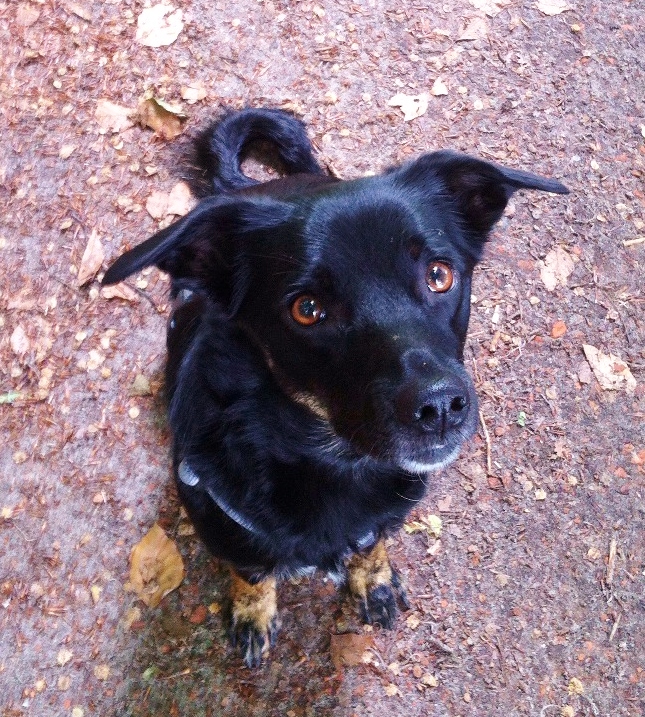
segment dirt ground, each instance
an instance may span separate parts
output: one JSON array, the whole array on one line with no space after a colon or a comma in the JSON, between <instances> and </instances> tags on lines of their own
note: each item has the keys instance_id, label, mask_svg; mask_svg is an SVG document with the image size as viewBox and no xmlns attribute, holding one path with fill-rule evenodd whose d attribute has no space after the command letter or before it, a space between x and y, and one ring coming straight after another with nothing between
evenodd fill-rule
<instances>
[{"instance_id":1,"label":"dirt ground","mask_svg":"<svg viewBox=\"0 0 645 717\"><path fill-rule=\"evenodd\" d=\"M0 262L0 422L0 715L21 716L151 715L423 716L639 717L645 714L645 181L645 14L639 0L571 0L565 12L545 13L563 2L507 0L317 2L173 0L183 11L183 26L172 44L152 48L136 40L137 19L147 3L132 0L0 0ZM123 298L105 298L97 281L111 260L171 220L166 196L181 178L179 159L189 136L222 106L288 106L306 121L322 159L344 177L359 176L428 150L449 147L561 179L573 191L568 197L518 194L494 235L475 278L471 330L466 359L481 396L482 428L455 465L430 478L428 498L410 520L439 515L442 535L402 531L391 538L390 553L404 576L412 606L391 632L376 631L362 640L356 666L333 666L330 645L335 634L364 633L352 606L321 576L280 587L282 630L270 662L253 673L226 644L223 597L227 583L183 519L171 482L161 392L168 283L155 269L133 278ZM127 587L131 549L157 521L184 556L186 579L155 608L147 608ZM181 107L186 121L170 117L174 131L131 125L124 113L105 119L105 100L133 111L146 93ZM396 94L429 94L427 112L409 121L388 101ZM86 284L78 286L90 237L104 249ZM592 346L611 358L592 369L593 353Z\"/></svg>"}]
</instances>

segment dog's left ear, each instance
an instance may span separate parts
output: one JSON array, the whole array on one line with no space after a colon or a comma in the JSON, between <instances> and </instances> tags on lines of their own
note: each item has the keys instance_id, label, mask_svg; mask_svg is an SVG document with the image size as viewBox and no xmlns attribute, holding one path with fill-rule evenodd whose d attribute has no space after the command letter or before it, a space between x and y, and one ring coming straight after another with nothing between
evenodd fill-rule
<instances>
[{"instance_id":1,"label":"dog's left ear","mask_svg":"<svg viewBox=\"0 0 645 717\"><path fill-rule=\"evenodd\" d=\"M566 194L570 191L558 181L523 171L503 167L456 152L445 150L425 155L398 170L399 179L407 186L413 185L418 189L435 193L444 189L452 196L468 228L476 233L486 235L495 223L500 219L510 197L517 189L533 189L562 194Z\"/></svg>"}]
</instances>

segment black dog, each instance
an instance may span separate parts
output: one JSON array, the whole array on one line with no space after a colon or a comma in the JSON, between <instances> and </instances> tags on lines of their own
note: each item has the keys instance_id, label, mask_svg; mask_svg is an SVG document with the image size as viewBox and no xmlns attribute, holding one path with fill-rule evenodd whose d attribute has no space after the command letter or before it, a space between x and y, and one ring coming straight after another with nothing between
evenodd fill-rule
<instances>
[{"instance_id":1,"label":"black dog","mask_svg":"<svg viewBox=\"0 0 645 717\"><path fill-rule=\"evenodd\" d=\"M488 234L515 190L525 188L567 193L559 182L448 151L431 153L374 177L343 182L324 173L317 163L303 125L284 111L252 109L228 115L199 138L197 152L209 194L186 216L119 258L104 276L103 284L115 283L152 263L171 275L175 306L169 323L167 382L176 478L180 496L198 532L212 553L231 564L232 639L241 645L247 665L258 665L276 635L276 578L314 567L345 576L351 592L359 599L364 620L390 627L402 592L382 542L424 495L427 473L449 464L476 428L478 414L473 385L461 362L469 316L471 276ZM255 141L272 142L287 176L260 184L241 173L240 161Z\"/></svg>"}]
</instances>

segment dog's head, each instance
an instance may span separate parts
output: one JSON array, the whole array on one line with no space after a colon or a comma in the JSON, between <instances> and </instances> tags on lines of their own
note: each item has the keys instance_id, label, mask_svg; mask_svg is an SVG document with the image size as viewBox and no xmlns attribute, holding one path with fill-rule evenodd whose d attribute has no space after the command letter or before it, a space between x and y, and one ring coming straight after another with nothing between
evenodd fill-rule
<instances>
[{"instance_id":1,"label":"dog's head","mask_svg":"<svg viewBox=\"0 0 645 717\"><path fill-rule=\"evenodd\" d=\"M472 383L461 362L469 317L471 276L489 232L515 189L528 188L563 193L568 190L557 182L449 152L436 152L379 176L347 182L321 183L300 192L273 181L251 191L204 199L193 212L118 259L103 281L111 284L152 263L171 274L175 291L185 287L208 293L257 348L281 389L294 401L307 407L357 452L416 473L438 468L455 458L463 442L475 432L478 406Z\"/></svg>"}]
</instances>

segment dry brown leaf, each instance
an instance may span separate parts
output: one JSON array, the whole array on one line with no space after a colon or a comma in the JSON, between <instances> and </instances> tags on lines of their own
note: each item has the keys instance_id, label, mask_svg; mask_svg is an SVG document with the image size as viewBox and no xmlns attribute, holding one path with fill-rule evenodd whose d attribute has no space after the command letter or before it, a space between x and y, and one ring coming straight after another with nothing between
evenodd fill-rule
<instances>
[{"instance_id":1,"label":"dry brown leaf","mask_svg":"<svg viewBox=\"0 0 645 717\"><path fill-rule=\"evenodd\" d=\"M566 325L564 321L558 320L553 325L551 331L551 337L555 339L560 338L566 333L567 329Z\"/></svg>"},{"instance_id":2,"label":"dry brown leaf","mask_svg":"<svg viewBox=\"0 0 645 717\"><path fill-rule=\"evenodd\" d=\"M635 390L637 383L628 366L618 356L611 354L606 354L591 345L583 344L583 350L596 379L602 388L606 390L619 390L623 388L630 394Z\"/></svg>"},{"instance_id":3,"label":"dry brown leaf","mask_svg":"<svg viewBox=\"0 0 645 717\"><path fill-rule=\"evenodd\" d=\"M536 4L537 9L547 16L554 16L571 9L566 0L539 0Z\"/></svg>"},{"instance_id":4,"label":"dry brown leaf","mask_svg":"<svg viewBox=\"0 0 645 717\"><path fill-rule=\"evenodd\" d=\"M182 558L173 541L168 538L163 530L157 523L150 530L132 550L130 570L130 583L133 590L144 603L151 607L156 607L163 597L180 585L184 576L184 570Z\"/></svg>"},{"instance_id":5,"label":"dry brown leaf","mask_svg":"<svg viewBox=\"0 0 645 717\"><path fill-rule=\"evenodd\" d=\"M363 634L345 633L347 634L331 635L331 640L330 649L332 662L336 670L340 671L343 666L354 666L362 664L362 658L365 651L373 646L374 642L373 636L367 633Z\"/></svg>"},{"instance_id":6,"label":"dry brown leaf","mask_svg":"<svg viewBox=\"0 0 645 717\"><path fill-rule=\"evenodd\" d=\"M399 93L391 98L388 102L388 106L400 107L404 115L404 121L410 121L423 115L427 111L429 99L428 93L422 93L416 96L407 95L403 93Z\"/></svg>"},{"instance_id":7,"label":"dry brown leaf","mask_svg":"<svg viewBox=\"0 0 645 717\"><path fill-rule=\"evenodd\" d=\"M102 287L101 292L101 296L106 299L118 298L132 302L137 302L139 298L137 293L125 283L122 282L114 285Z\"/></svg>"},{"instance_id":8,"label":"dry brown leaf","mask_svg":"<svg viewBox=\"0 0 645 717\"><path fill-rule=\"evenodd\" d=\"M187 117L180 109L160 99L150 96L146 96L139 104L137 112L137 118L140 124L144 126L152 129L159 135L165 139L170 140L180 135L183 129L183 125Z\"/></svg>"},{"instance_id":9,"label":"dry brown leaf","mask_svg":"<svg viewBox=\"0 0 645 717\"><path fill-rule=\"evenodd\" d=\"M84 252L78 272L77 282L79 287L83 286L91 280L92 280L101 267L104 259L104 252L97 232L93 229Z\"/></svg>"},{"instance_id":10,"label":"dry brown leaf","mask_svg":"<svg viewBox=\"0 0 645 717\"><path fill-rule=\"evenodd\" d=\"M176 9L171 5L161 3L145 9L140 13L137 22L136 40L143 45L150 47L160 47L172 44L177 38L183 28L183 14L181 9Z\"/></svg>"},{"instance_id":11,"label":"dry brown leaf","mask_svg":"<svg viewBox=\"0 0 645 717\"><path fill-rule=\"evenodd\" d=\"M104 133L110 132L115 133L121 132L134 126L134 121L131 116L134 112L127 107L121 106L103 98L98 100L95 112L95 118L99 124L100 130Z\"/></svg>"},{"instance_id":12,"label":"dry brown leaf","mask_svg":"<svg viewBox=\"0 0 645 717\"><path fill-rule=\"evenodd\" d=\"M574 260L570 254L565 251L562 247L558 246L547 254L544 261L538 261L537 264L540 271L540 276L544 284L548 291L552 291L559 285L566 286L568 277L572 272L575 265Z\"/></svg>"}]
</instances>

